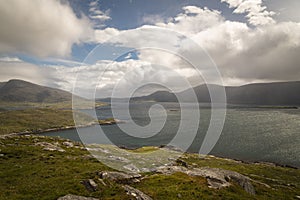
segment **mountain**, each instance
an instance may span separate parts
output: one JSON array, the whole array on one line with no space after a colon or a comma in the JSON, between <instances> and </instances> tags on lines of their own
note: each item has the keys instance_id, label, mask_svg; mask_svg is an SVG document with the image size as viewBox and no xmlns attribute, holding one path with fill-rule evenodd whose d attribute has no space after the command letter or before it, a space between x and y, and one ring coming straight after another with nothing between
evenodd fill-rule
<instances>
[{"instance_id":1,"label":"mountain","mask_svg":"<svg viewBox=\"0 0 300 200\"><path fill-rule=\"evenodd\" d=\"M131 101L152 101L169 102L173 102L177 101L176 96L175 94L167 91L157 91L147 96L139 97L135 97L131 98Z\"/></svg>"},{"instance_id":2,"label":"mountain","mask_svg":"<svg viewBox=\"0 0 300 200\"><path fill-rule=\"evenodd\" d=\"M257 105L300 105L300 81L296 81L292 82L285 82L263 83L257 83L251 84L235 87L224 87L226 92L227 99L227 103L232 104ZM132 98L132 100L137 101L146 101L169 102L176 102L177 100L176 95L181 98L185 102L191 102L193 101L190 94L193 89L197 97L198 102L208 103L211 101L207 85L201 85L175 94L167 91L159 91L151 94L147 96L137 97ZM215 85L209 85L211 89L217 91L223 88L223 86Z\"/></svg>"},{"instance_id":3,"label":"mountain","mask_svg":"<svg viewBox=\"0 0 300 200\"><path fill-rule=\"evenodd\" d=\"M238 87L226 87L227 99L229 103L236 104L244 104L267 105L300 105L300 81L293 82L283 82L267 83L263 83L251 84Z\"/></svg>"},{"instance_id":4,"label":"mountain","mask_svg":"<svg viewBox=\"0 0 300 200\"><path fill-rule=\"evenodd\" d=\"M54 103L66 101L71 101L72 97L72 94L68 92L61 90L43 86L20 80L12 79L14 80L10 80L7 82L1 82L0 85L0 101L21 102L37 102Z\"/></svg>"}]
</instances>

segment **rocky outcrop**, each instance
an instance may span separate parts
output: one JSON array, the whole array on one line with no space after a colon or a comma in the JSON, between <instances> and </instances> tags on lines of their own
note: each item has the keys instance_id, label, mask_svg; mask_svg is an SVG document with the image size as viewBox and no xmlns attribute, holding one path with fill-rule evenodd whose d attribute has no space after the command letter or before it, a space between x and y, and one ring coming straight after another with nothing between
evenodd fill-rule
<instances>
[{"instance_id":1,"label":"rocky outcrop","mask_svg":"<svg viewBox=\"0 0 300 200\"><path fill-rule=\"evenodd\" d=\"M108 180L118 183L129 184L129 183L138 182L141 177L141 175L139 174L128 174L120 172L104 171L103 172L99 172L98 175L99 175L101 179Z\"/></svg>"},{"instance_id":2,"label":"rocky outcrop","mask_svg":"<svg viewBox=\"0 0 300 200\"><path fill-rule=\"evenodd\" d=\"M92 191L96 191L98 186L93 179L87 179L89 180L85 180L81 182L86 188L87 190Z\"/></svg>"},{"instance_id":3,"label":"rocky outcrop","mask_svg":"<svg viewBox=\"0 0 300 200\"><path fill-rule=\"evenodd\" d=\"M74 144L73 143L69 141L66 141L61 144L65 146L68 148L74 147Z\"/></svg>"},{"instance_id":4,"label":"rocky outcrop","mask_svg":"<svg viewBox=\"0 0 300 200\"><path fill-rule=\"evenodd\" d=\"M221 188L230 186L232 182L233 182L240 186L247 192L250 194L254 195L255 191L253 185L252 185L249 177L243 175L233 171L216 168L210 168L206 167L202 168L196 168L190 169L180 166L165 166L157 168L157 172L160 173L169 175L178 172L184 173L190 176L198 176L205 177L207 180L209 187L215 189L221 189Z\"/></svg>"},{"instance_id":5,"label":"rocky outcrop","mask_svg":"<svg viewBox=\"0 0 300 200\"><path fill-rule=\"evenodd\" d=\"M60 197L56 200L98 200L100 199L89 197L78 196L69 194L68 195L61 197Z\"/></svg>"},{"instance_id":6,"label":"rocky outcrop","mask_svg":"<svg viewBox=\"0 0 300 200\"><path fill-rule=\"evenodd\" d=\"M127 193L127 194L132 196L136 198L134 199L141 200L151 200L153 199L139 190L128 185L124 185L123 187Z\"/></svg>"},{"instance_id":7,"label":"rocky outcrop","mask_svg":"<svg viewBox=\"0 0 300 200\"><path fill-rule=\"evenodd\" d=\"M43 148L43 150L50 151L55 151L64 152L66 151L62 148L57 145L59 144L54 144L46 142L38 142L34 145L38 146L42 146Z\"/></svg>"}]
</instances>

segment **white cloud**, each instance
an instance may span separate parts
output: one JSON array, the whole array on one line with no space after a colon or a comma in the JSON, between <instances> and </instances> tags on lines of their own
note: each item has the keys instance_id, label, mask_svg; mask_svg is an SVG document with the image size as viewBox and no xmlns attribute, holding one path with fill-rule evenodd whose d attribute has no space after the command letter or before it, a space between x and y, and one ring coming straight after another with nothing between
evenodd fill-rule
<instances>
[{"instance_id":1,"label":"white cloud","mask_svg":"<svg viewBox=\"0 0 300 200\"><path fill-rule=\"evenodd\" d=\"M99 7L98 0L90 2L89 7L89 16L92 20L94 24L94 28L102 28L104 24L103 23L103 22L111 19L110 15L110 11L109 9L105 11L100 10Z\"/></svg>"},{"instance_id":2,"label":"white cloud","mask_svg":"<svg viewBox=\"0 0 300 200\"><path fill-rule=\"evenodd\" d=\"M285 1L279 0L264 0L264 2L269 9L274 11L275 13L276 11L276 15L273 16L274 19L278 21L287 21L300 22L300 14L299 10L300 6L300 1L298 0L283 0Z\"/></svg>"},{"instance_id":3,"label":"white cloud","mask_svg":"<svg viewBox=\"0 0 300 200\"><path fill-rule=\"evenodd\" d=\"M116 39L111 40L127 46L137 48L149 47L153 46L153 38L168 49L168 44L178 44L179 38L157 31L153 31L157 27L163 27L177 31L191 38L206 50L211 56L216 63L225 80L225 84L235 84L244 80L244 83L256 81L275 81L280 80L284 81L291 80L298 80L300 76L300 70L298 64L300 61L299 55L300 51L300 23L290 22L272 22L256 28L250 27L245 23L226 20L220 12L193 6L188 6L183 8L183 13L179 14L167 22L161 22L156 24L156 26L147 26L139 27L135 29L122 31L114 30L117 34L122 34ZM152 63L160 64L172 67L174 70L187 67L176 55L170 55L157 51L142 50L139 55L139 59ZM266 8L262 5L260 0L253 4L242 4L246 1L228 1L231 5L239 8L239 12L251 12L254 20L254 13L265 12ZM262 15L260 22L268 18ZM186 48L189 52L193 53L193 49ZM177 48L179 54L183 46ZM203 62L201 57L199 57L199 63ZM148 33L144 34L150 28ZM247 6L251 7L248 10ZM258 23L261 25L265 23Z\"/></svg>"},{"instance_id":4,"label":"white cloud","mask_svg":"<svg viewBox=\"0 0 300 200\"><path fill-rule=\"evenodd\" d=\"M263 4L262 0L221 0L221 2L225 2L229 4L229 7L234 8L235 8L234 13L242 14L246 13L246 17L248 18L249 23L255 26L262 25L272 24L276 21L271 17L276 14L275 12L271 11L267 11L267 7L263 5Z\"/></svg>"},{"instance_id":5,"label":"white cloud","mask_svg":"<svg viewBox=\"0 0 300 200\"><path fill-rule=\"evenodd\" d=\"M233 85L254 82L262 82L278 80L284 81L289 80L298 80L300 76L300 70L299 66L300 60L300 23L292 22L284 22L268 21L272 14L257 0L250 4L245 4L246 0L226 0L236 11L246 13L250 23L258 27L250 26L246 23L227 20L223 17L221 12L194 6L183 7L183 12L170 19L161 21L152 26L144 26L128 30L119 30L115 28L106 28L102 30L95 30L95 40L102 43L108 40L118 45L139 49L138 60L128 60L121 62L113 62L105 72L108 61L101 61L93 65L82 65L71 68L64 66L48 66L39 68L27 63L23 63L19 74L16 67L7 67L6 63L14 60L14 58L6 58L0 59L1 73L5 71L0 78L9 77L9 72L12 77L15 72L21 78L25 72L24 78L41 81L39 77L43 77L44 84L71 91L77 74L82 76L78 83L80 93L85 95L93 93L96 86L100 97L110 96L112 89L118 81L122 81L120 95L126 95L127 91L144 81L153 81L165 83L171 82L179 91L180 87L176 76L171 76L168 69L163 68L159 69L158 65L169 67L171 71L189 79L193 85L201 83L190 66L175 54L166 52L162 49L173 49L179 54L185 51L189 52L194 59L203 64L203 57L197 54L196 50L188 46L181 37L163 32L161 28L167 28L186 35L205 49L216 63L227 85ZM154 49L158 42L161 49ZM100 75L102 77L101 82L97 82Z\"/></svg>"},{"instance_id":6,"label":"white cloud","mask_svg":"<svg viewBox=\"0 0 300 200\"><path fill-rule=\"evenodd\" d=\"M62 57L70 55L72 46L73 44L88 40L92 37L93 32L89 20L84 16L78 18L68 3L57 0L45 1L47 0L32 0L28 1L18 0L0 0L0 22L1 26L0 31L0 53L25 53L43 57L50 56L57 56Z\"/></svg>"},{"instance_id":7,"label":"white cloud","mask_svg":"<svg viewBox=\"0 0 300 200\"><path fill-rule=\"evenodd\" d=\"M197 33L210 27L220 23L222 22L224 18L222 17L220 12L215 10L209 10L208 8L204 8L204 9L194 6L185 6L187 7L183 7L184 12L179 14L168 22L166 23L158 23L156 24L157 26L171 29L175 30L184 34L188 34L188 35Z\"/></svg>"},{"instance_id":8,"label":"white cloud","mask_svg":"<svg viewBox=\"0 0 300 200\"><path fill-rule=\"evenodd\" d=\"M14 61L14 58L8 58L10 59L2 60L0 62L0 82L4 82L9 80L12 79L21 79L27 81L33 82L39 84L48 84L43 80L47 79L47 74L44 74L42 69L39 66L21 61Z\"/></svg>"},{"instance_id":9,"label":"white cloud","mask_svg":"<svg viewBox=\"0 0 300 200\"><path fill-rule=\"evenodd\" d=\"M142 18L142 23L145 24L156 24L156 23L164 21L164 19L161 15L157 14L145 14Z\"/></svg>"},{"instance_id":10,"label":"white cloud","mask_svg":"<svg viewBox=\"0 0 300 200\"><path fill-rule=\"evenodd\" d=\"M21 60L17 57L11 57L5 56L7 57L0 57L0 62L22 62L22 60Z\"/></svg>"},{"instance_id":11,"label":"white cloud","mask_svg":"<svg viewBox=\"0 0 300 200\"><path fill-rule=\"evenodd\" d=\"M95 42L102 43L106 42L109 39L120 34L121 31L117 30L119 29L111 28L107 28L100 30L102 29L95 30Z\"/></svg>"},{"instance_id":12,"label":"white cloud","mask_svg":"<svg viewBox=\"0 0 300 200\"><path fill-rule=\"evenodd\" d=\"M51 65L40 67L36 65L22 61L17 63L13 62L0 61L0 83L12 79L20 79L47 86L54 87L78 94L87 98L93 98L96 89L96 97L108 97L112 95L113 90L118 97L124 97L129 95L128 91L132 91L147 83L159 83L171 86L174 90L178 91L182 90L182 86L179 81L180 75L193 76L194 71L187 69L179 69L172 70L151 64L147 61L135 60L130 59L122 62L115 62L102 60L92 65L84 65L71 67ZM147 92L154 92L157 88L157 86L153 86L146 88L148 90L139 90L136 95L143 95Z\"/></svg>"}]
</instances>

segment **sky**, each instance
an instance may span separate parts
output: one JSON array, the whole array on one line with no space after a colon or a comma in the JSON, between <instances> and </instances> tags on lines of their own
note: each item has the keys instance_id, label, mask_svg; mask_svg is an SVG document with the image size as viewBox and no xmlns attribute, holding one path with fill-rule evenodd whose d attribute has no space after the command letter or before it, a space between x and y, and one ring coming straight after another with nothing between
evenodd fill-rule
<instances>
[{"instance_id":1,"label":"sky","mask_svg":"<svg viewBox=\"0 0 300 200\"><path fill-rule=\"evenodd\" d=\"M70 91L83 96L95 95L99 97L118 96L139 95L150 93L163 87L167 87L173 91L179 91L206 82L227 85L240 85L257 82L290 81L300 80L300 15L298 11L300 7L300 0L145 0L32 0L28 1L20 0L0 0L0 83L12 79L21 79L35 83Z\"/></svg>"}]
</instances>

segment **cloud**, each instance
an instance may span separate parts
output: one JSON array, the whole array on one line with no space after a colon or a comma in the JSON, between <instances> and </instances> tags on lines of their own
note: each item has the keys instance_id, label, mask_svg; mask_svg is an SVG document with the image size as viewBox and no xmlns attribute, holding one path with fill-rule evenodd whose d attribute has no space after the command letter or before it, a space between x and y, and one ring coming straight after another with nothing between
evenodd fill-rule
<instances>
[{"instance_id":1,"label":"cloud","mask_svg":"<svg viewBox=\"0 0 300 200\"><path fill-rule=\"evenodd\" d=\"M272 24L276 21L271 17L276 14L275 12L271 11L267 11L267 7L262 5L263 4L262 0L221 0L221 2L225 2L228 3L230 8L234 8L236 9L232 13L243 14L245 13L247 18L248 18L249 23L255 26L262 25Z\"/></svg>"},{"instance_id":2,"label":"cloud","mask_svg":"<svg viewBox=\"0 0 300 200\"><path fill-rule=\"evenodd\" d=\"M80 18L76 16L69 4L65 1L54 0L50 1L42 0L33 0L29 1L15 0L0 0L0 22L1 26L0 31L0 53L20 53L31 54L42 57L53 56L64 57L70 55L72 46L73 44L77 44L89 40L93 35L92 28L88 18L83 15Z\"/></svg>"},{"instance_id":3,"label":"cloud","mask_svg":"<svg viewBox=\"0 0 300 200\"><path fill-rule=\"evenodd\" d=\"M141 20L143 24L156 24L156 23L164 21L164 19L161 15L157 14L145 14L142 18Z\"/></svg>"},{"instance_id":4,"label":"cloud","mask_svg":"<svg viewBox=\"0 0 300 200\"><path fill-rule=\"evenodd\" d=\"M9 80L12 79L20 79L32 82L39 84L46 84L48 83L43 80L47 79L47 74L43 72L43 68L42 70L39 66L29 63L27 63L15 57L7 57L0 59L0 82L4 82Z\"/></svg>"},{"instance_id":5,"label":"cloud","mask_svg":"<svg viewBox=\"0 0 300 200\"><path fill-rule=\"evenodd\" d=\"M275 19L275 20L283 22L283 21L287 21L300 22L300 15L299 11L300 5L300 1L296 0L284 0L286 1L278 0L265 0L264 2L269 9L274 11L277 14L272 17Z\"/></svg>"},{"instance_id":6,"label":"cloud","mask_svg":"<svg viewBox=\"0 0 300 200\"><path fill-rule=\"evenodd\" d=\"M155 24L159 27L169 28L170 29L175 30L184 34L188 34L188 35L197 33L208 28L217 24L221 23L224 19L220 12L216 10L210 10L207 8L202 8L194 6L187 6L182 8L184 12L179 14L173 18L170 18L169 22L165 23L164 22Z\"/></svg>"},{"instance_id":7,"label":"cloud","mask_svg":"<svg viewBox=\"0 0 300 200\"><path fill-rule=\"evenodd\" d=\"M0 62L22 62L22 60L21 60L17 57L11 57L5 56L7 57L0 57Z\"/></svg>"},{"instance_id":8,"label":"cloud","mask_svg":"<svg viewBox=\"0 0 300 200\"><path fill-rule=\"evenodd\" d=\"M99 29L97 28L102 28L104 26L103 22L111 19L110 15L110 11L109 9L105 11L100 10L99 7L98 1L99 0L90 2L89 7L89 17L92 21L94 25L94 28Z\"/></svg>"},{"instance_id":9,"label":"cloud","mask_svg":"<svg viewBox=\"0 0 300 200\"><path fill-rule=\"evenodd\" d=\"M152 45L153 38L167 48L168 43L176 45L180 43L180 38L157 31L152 31L157 27L167 28L181 33L189 37L205 49L211 56L219 68L225 82L228 85L244 82L245 83L256 81L278 81L299 80L300 70L298 64L300 60L299 56L300 52L300 23L292 22L280 22L262 23L256 23L259 27L252 27L245 23L234 21L226 20L219 11L191 6L183 7L183 12L174 17L167 22L160 22L153 26L145 26L130 30L114 31L122 34L116 39L111 39L119 44L136 48L148 47ZM188 67L183 62L174 55L167 55L161 52L144 50L139 53L139 59L141 60L172 67L174 69ZM239 12L252 12L252 21L255 13L265 12L266 8L262 5L260 0L253 4L245 4L246 1L227 1L232 6L237 7ZM181 50L186 50L193 54L194 49L180 46L177 51L180 55ZM258 20L263 22L264 18L270 15L266 15ZM199 56L199 63L203 63L202 58ZM147 28L151 29L146 35ZM247 6L251 7L248 10Z\"/></svg>"},{"instance_id":10,"label":"cloud","mask_svg":"<svg viewBox=\"0 0 300 200\"><path fill-rule=\"evenodd\" d=\"M121 62L101 60L91 65L83 65L72 67L68 67L63 65L59 66L55 65L47 65L42 67L23 61L18 62L10 61L0 61L0 83L12 79L20 79L43 85L57 88L72 92L87 98L93 98L94 94L98 97L110 97L114 92L117 97L127 97L130 91L140 90L134 95L144 95L157 90L160 86L155 86L139 89L144 84L153 83L159 83L163 85L169 85L175 91L179 91L183 89L180 81L180 76L184 74L192 76L193 72L188 69L181 69L171 70L145 61L129 59Z\"/></svg>"},{"instance_id":11,"label":"cloud","mask_svg":"<svg viewBox=\"0 0 300 200\"><path fill-rule=\"evenodd\" d=\"M95 42L104 43L108 40L117 47L137 48L137 54L139 60L134 60L127 57L125 61L119 62L113 62L107 67L108 61L99 61L91 65L78 65L74 67L58 66L48 66L38 67L12 57L0 57L0 79L3 80L10 76L17 78L16 76L27 80L31 79L37 82L71 91L77 76L81 77L76 84L81 95L91 95L97 86L97 95L103 97L110 96L112 90L117 83L121 83L119 90L120 96L126 96L130 90L141 83L155 81L153 82L170 83L177 90L183 89L178 81L178 74L188 79L192 85L200 84L203 80L199 78L189 64L176 55L188 52L191 58L204 66L203 56L198 54L197 49L191 48L190 44L177 34L166 34L162 30L173 30L186 36L194 41L206 50L217 65L226 85L238 85L251 82L284 81L299 80L300 74L299 64L300 60L300 23L280 21L275 21L262 3L256 0L250 4L243 0L226 0L226 2L238 12L245 13L250 23L244 23L226 19L219 11L193 6L184 6L182 12L171 18L159 20L152 26L147 25L127 30L119 30L111 27L95 30ZM165 51L163 49L174 49L173 53ZM161 49L152 48L160 44ZM147 88L148 92L154 88ZM208 69L202 68L203 72ZM159 65L170 68L159 67ZM269 17L273 20L268 21ZM20 67L18 71L16 66Z\"/></svg>"},{"instance_id":12,"label":"cloud","mask_svg":"<svg viewBox=\"0 0 300 200\"><path fill-rule=\"evenodd\" d=\"M111 27L100 30L102 29L99 29L95 30L95 42L99 43L103 43L107 41L109 39L120 34L121 31L115 28L109 28Z\"/></svg>"}]
</instances>

